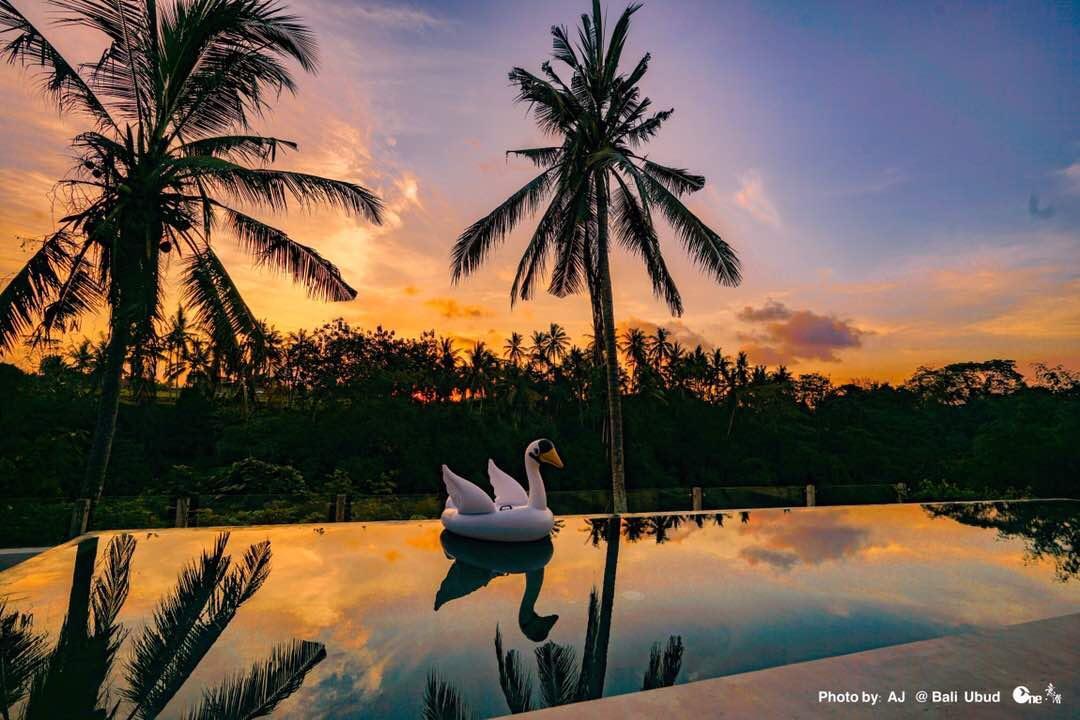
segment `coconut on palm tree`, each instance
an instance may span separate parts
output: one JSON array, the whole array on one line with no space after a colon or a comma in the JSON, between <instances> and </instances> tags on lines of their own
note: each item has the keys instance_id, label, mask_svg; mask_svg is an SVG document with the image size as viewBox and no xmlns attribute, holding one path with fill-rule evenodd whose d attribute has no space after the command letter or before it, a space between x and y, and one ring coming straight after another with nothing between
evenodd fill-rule
<instances>
[{"instance_id":1,"label":"coconut on palm tree","mask_svg":"<svg viewBox=\"0 0 1080 720\"><path fill-rule=\"evenodd\" d=\"M564 26L552 27L554 58L570 76L565 80L550 62L542 63L540 76L518 67L508 74L521 102L529 104L539 128L553 139L552 145L509 151L533 162L542 171L487 215L469 226L456 241L452 253L451 275L455 282L476 271L513 228L547 203L522 257L511 290L511 302L531 298L550 264L549 292L560 297L588 289L591 301L595 337L599 339L605 365L614 510L627 511L620 392L610 258L612 228L617 242L644 262L655 293L678 316L683 308L679 291L665 263L653 217L655 211L664 217L689 254L706 273L723 285L736 285L740 279L739 262L732 248L681 202L681 198L704 187L705 179L684 169L658 164L641 153L642 146L656 135L673 110L654 111L638 85L648 70L650 57L647 53L627 73L619 70L632 16L641 5L628 6L608 35L599 1L594 0L591 14L582 15L576 44Z\"/></svg>"},{"instance_id":2,"label":"coconut on palm tree","mask_svg":"<svg viewBox=\"0 0 1080 720\"><path fill-rule=\"evenodd\" d=\"M237 208L287 209L291 205L328 204L379 223L381 202L360 184L270 168L280 152L297 149L291 141L255 134L249 126L282 91L295 91L291 62L308 72L316 71L316 42L308 27L274 0L48 0L59 12L58 22L98 32L108 46L97 62L76 67L8 0L0 0L0 52L11 62L39 71L45 92L65 115L80 115L88 124L72 141L79 161L62 184L73 199L69 211L0 293L0 350L7 350L28 331L41 338L68 328L85 313L107 308L110 340L102 374L101 402L84 483L85 493L100 497L115 429L123 364L130 348L150 342L159 319L170 254L183 257L183 297L217 348L238 357L242 340L256 328L256 321L214 249L211 238L224 234L264 265L290 275L314 297L335 302L356 296L337 268L316 251Z\"/></svg>"}]
</instances>

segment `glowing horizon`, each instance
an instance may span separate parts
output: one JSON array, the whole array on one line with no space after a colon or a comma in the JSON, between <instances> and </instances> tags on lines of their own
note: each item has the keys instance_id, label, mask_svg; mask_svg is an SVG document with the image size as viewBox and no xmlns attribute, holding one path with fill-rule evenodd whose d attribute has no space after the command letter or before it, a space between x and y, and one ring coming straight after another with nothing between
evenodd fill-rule
<instances>
[{"instance_id":1,"label":"glowing horizon","mask_svg":"<svg viewBox=\"0 0 1080 720\"><path fill-rule=\"evenodd\" d=\"M659 108L675 107L675 117L647 150L654 158L704 174L710 182L689 204L736 248L743 263L745 282L737 289L719 288L697 273L666 226L660 234L666 258L683 292L687 313L675 320L653 296L639 261L619 251L613 259L618 326L669 327L683 344L749 351L751 362L828 375L837 383L859 376L898 382L923 365L995 358L1014 358L1025 375L1034 361L1080 366L1080 139L1075 126L1080 100L1070 58L1078 11L1046 3L984 8L761 8L743 3L718 13L707 4L649 2L635 18L627 59L651 51L654 64L642 87ZM285 4L313 27L323 49L320 75L300 77L297 97L283 97L256 130L300 143L279 165L359 182L377 191L388 204L387 222L379 228L329 212L278 217L273 221L335 262L360 295L351 303L317 304L283 278L256 269L222 237L215 244L256 315L286 333L341 317L359 328L387 327L409 336L431 329L466 342L481 339L498 352L506 336L561 323L579 345L591 328L586 298L543 296L510 308L510 280L531 224L525 223L478 275L454 287L448 275L449 246L465 226L489 211L531 176L529 163L504 160L504 150L531 145L541 138L505 80L511 66L535 68L549 55L551 24L573 24L585 1L521 4L354 3L343 0L290 0ZM29 255L17 238L41 236L55 221L49 191L71 164L69 139L82 128L77 119L59 118L20 69L5 65L0 71L0 192L0 279L17 270ZM100 48L87 31L54 27L42 2L15 2L75 62L95 58ZM94 337L102 323L89 318L78 334ZM609 16L624 4L607 2Z\"/></svg>"}]
</instances>

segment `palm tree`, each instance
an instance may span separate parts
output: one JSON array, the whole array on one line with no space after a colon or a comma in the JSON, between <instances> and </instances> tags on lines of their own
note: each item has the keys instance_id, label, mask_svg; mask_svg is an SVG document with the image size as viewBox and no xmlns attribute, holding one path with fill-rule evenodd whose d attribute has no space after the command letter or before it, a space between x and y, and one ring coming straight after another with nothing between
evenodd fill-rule
<instances>
[{"instance_id":1,"label":"palm tree","mask_svg":"<svg viewBox=\"0 0 1080 720\"><path fill-rule=\"evenodd\" d=\"M505 358L513 367L518 368L526 357L526 350L524 344L524 337L519 333L513 331L508 339L507 339L503 349Z\"/></svg>"},{"instance_id":2,"label":"palm tree","mask_svg":"<svg viewBox=\"0 0 1080 720\"><path fill-rule=\"evenodd\" d=\"M582 15L576 46L564 26L553 27L553 57L571 73L567 83L548 61L541 65L543 78L521 68L513 68L508 77L518 90L517 100L528 103L540 128L556 140L551 146L509 151L530 160L543 171L491 212L467 228L456 241L452 253L451 275L455 282L477 270L492 251L525 216L538 210L547 197L551 198L522 257L511 290L511 302L531 298L551 259L555 259L548 291L560 297L588 289L592 305L595 337L603 338L610 433L610 458L615 512L626 512L622 419L611 278L609 224L612 219L617 241L644 261L655 291L676 315L682 313L682 299L664 261L651 214L659 209L698 265L721 284L734 285L740 281L739 264L733 250L679 199L704 187L705 179L682 169L660 165L637 153L643 144L654 137L673 111L652 112L650 99L642 97L638 84L647 71L650 57L647 53L627 74L618 71L631 20L639 5L628 6L607 37L599 0L593 0L592 15Z\"/></svg>"},{"instance_id":3,"label":"palm tree","mask_svg":"<svg viewBox=\"0 0 1080 720\"><path fill-rule=\"evenodd\" d=\"M191 343L194 338L187 316L182 305L178 305L176 312L168 321L168 328L163 339L168 353L166 371L166 379L172 383L175 389L181 376L185 369L185 363L190 353Z\"/></svg>"},{"instance_id":4,"label":"palm tree","mask_svg":"<svg viewBox=\"0 0 1080 720\"><path fill-rule=\"evenodd\" d=\"M543 331L534 331L531 335L531 344L528 349L531 363L538 372L543 373L546 369L550 368L552 360L548 354L549 348L548 334Z\"/></svg>"},{"instance_id":5,"label":"palm tree","mask_svg":"<svg viewBox=\"0 0 1080 720\"><path fill-rule=\"evenodd\" d=\"M479 397L481 411L483 406L483 401L487 396L497 370L498 359L487 349L485 343L479 339L467 353L465 367L465 386L473 399Z\"/></svg>"},{"instance_id":6,"label":"palm tree","mask_svg":"<svg viewBox=\"0 0 1080 720\"><path fill-rule=\"evenodd\" d=\"M648 358L654 370L657 374L662 374L665 367L672 354L673 348L670 331L662 327L657 327L653 336L648 339Z\"/></svg>"},{"instance_id":7,"label":"palm tree","mask_svg":"<svg viewBox=\"0 0 1080 720\"><path fill-rule=\"evenodd\" d=\"M647 367L647 336L641 329L632 327L625 331L620 349L624 353L631 368L635 390L639 387L642 374Z\"/></svg>"},{"instance_id":8,"label":"palm tree","mask_svg":"<svg viewBox=\"0 0 1080 720\"><path fill-rule=\"evenodd\" d=\"M8 61L39 70L46 92L64 114L80 114L89 120L88 128L72 141L80 160L63 184L76 199L55 230L0 293L0 350L7 350L31 327L40 338L65 329L84 313L108 308L110 337L103 375L101 401L82 490L95 498L103 491L119 402L122 366L129 348L145 342L159 317L169 252L187 253L182 281L185 300L219 346L251 332L255 320L210 243L213 227L230 235L262 264L292 276L315 297L336 302L356 297L335 266L310 247L234 208L236 204L284 211L291 202L307 206L322 202L379 223L382 203L360 184L268 168L281 151L297 149L293 142L251 133L249 121L267 109L271 98L296 88L289 60L309 72L316 71L316 41L308 28L275 0L178 0L161 9L157 0L48 0L61 11L57 22L100 32L109 45L99 61L88 66L73 66L9 0L0 0L0 34L8 38L0 50Z\"/></svg>"},{"instance_id":9,"label":"palm tree","mask_svg":"<svg viewBox=\"0 0 1080 720\"><path fill-rule=\"evenodd\" d=\"M551 323L550 327L545 336L546 351L545 353L554 367L555 363L562 360L565 356L570 345L570 340L568 335L563 327L556 323Z\"/></svg>"}]
</instances>

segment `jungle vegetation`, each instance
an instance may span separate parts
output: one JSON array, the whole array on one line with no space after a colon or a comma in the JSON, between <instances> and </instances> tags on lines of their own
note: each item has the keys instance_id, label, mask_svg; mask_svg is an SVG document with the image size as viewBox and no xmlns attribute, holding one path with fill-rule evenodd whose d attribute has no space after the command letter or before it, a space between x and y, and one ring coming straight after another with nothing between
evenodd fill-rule
<instances>
[{"instance_id":1,"label":"jungle vegetation","mask_svg":"<svg viewBox=\"0 0 1080 720\"><path fill-rule=\"evenodd\" d=\"M521 451L529 441L544 435L555 441L567 467L545 477L551 491L610 488L604 434L606 378L589 347L576 347L558 324L526 336L513 332L499 349L479 342L464 351L432 332L411 339L382 328L358 331L342 321L284 335L266 326L238 344L222 344L181 311L162 324L152 346L129 352L122 381L123 396L108 486L111 496L184 492L284 494L343 492L360 495L440 493L439 466L443 461L481 478L489 456L511 473L520 473ZM763 485L905 483L939 497L1005 497L1007 492L1076 497L1080 463L1080 373L1041 365L1027 378L1007 359L920 368L901 385L864 381L835 385L824 375L756 365L744 354L685 347L662 327L649 334L633 327L620 335L619 392L626 410L627 482L633 489ZM35 373L0 364L0 496L77 497L91 440L108 344L86 339L43 356Z\"/></svg>"}]
</instances>

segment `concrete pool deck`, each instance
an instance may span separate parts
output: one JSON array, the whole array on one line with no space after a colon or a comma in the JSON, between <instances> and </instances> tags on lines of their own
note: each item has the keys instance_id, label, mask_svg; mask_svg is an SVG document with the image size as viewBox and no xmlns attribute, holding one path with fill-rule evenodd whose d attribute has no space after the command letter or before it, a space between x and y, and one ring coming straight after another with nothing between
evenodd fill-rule
<instances>
[{"instance_id":1,"label":"concrete pool deck","mask_svg":"<svg viewBox=\"0 0 1080 720\"><path fill-rule=\"evenodd\" d=\"M1011 626L921 641L620 696L537 711L521 716L539 720L586 717L601 720L642 720L646 718L902 718L1080 718L1080 613ZM859 693L861 702L819 702L820 691ZM914 695L921 690L943 693L958 691L955 702L918 701ZM970 703L964 697L967 690L1001 692L996 702ZM1012 695L1018 686L1024 686L1042 702L1019 704ZM862 691L879 694L877 706L861 703ZM887 703L890 691L907 693L904 703ZM1061 702L1055 703L1046 690L1051 682Z\"/></svg>"}]
</instances>

